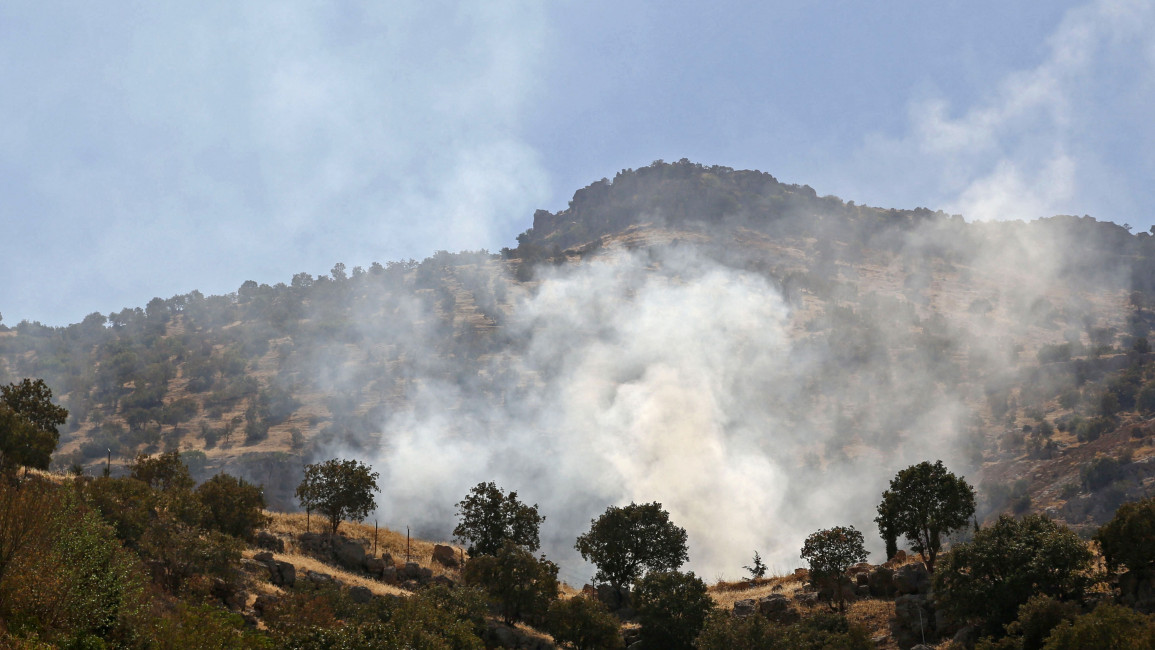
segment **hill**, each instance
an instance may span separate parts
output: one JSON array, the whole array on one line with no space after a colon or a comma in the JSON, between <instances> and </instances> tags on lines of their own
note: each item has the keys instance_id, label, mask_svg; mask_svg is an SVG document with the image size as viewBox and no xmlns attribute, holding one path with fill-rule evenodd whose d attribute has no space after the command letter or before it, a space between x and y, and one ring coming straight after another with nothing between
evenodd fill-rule
<instances>
[{"instance_id":1,"label":"hill","mask_svg":"<svg viewBox=\"0 0 1155 650\"><path fill-rule=\"evenodd\" d=\"M336 456L363 458L383 473L382 520L433 539L446 538L456 501L477 482L493 480L543 506L543 546L577 585L587 576L571 550L574 538L608 503L660 500L690 533L692 568L709 576L736 575L755 548L783 573L797 563L796 550L807 532L836 523L855 523L879 549L872 522L877 496L896 469L925 458L939 458L983 488L984 512L1044 510L1078 527L1102 523L1122 499L1143 493L1149 483L1154 383L1146 337L1155 321L1155 239L1090 217L1060 216L1028 222L973 223L929 209L898 210L862 206L757 172L661 161L579 189L567 210L539 213L512 250L433 254L430 258L298 274L273 286L248 281L226 296L179 295L54 329L25 321L0 334L0 383L42 376L71 413L55 463L96 473L108 457L118 467L138 453L177 449L200 479L222 469L265 485L270 506L290 509L303 462Z\"/></svg>"}]
</instances>

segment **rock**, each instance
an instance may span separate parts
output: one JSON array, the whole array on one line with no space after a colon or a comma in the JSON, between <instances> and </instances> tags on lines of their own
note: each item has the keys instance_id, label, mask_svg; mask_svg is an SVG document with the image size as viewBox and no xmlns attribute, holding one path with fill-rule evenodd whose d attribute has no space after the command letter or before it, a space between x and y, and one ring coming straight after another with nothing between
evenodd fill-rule
<instances>
[{"instance_id":1,"label":"rock","mask_svg":"<svg viewBox=\"0 0 1155 650\"><path fill-rule=\"evenodd\" d=\"M348 570L359 572L365 570L366 554L363 546L359 543L354 541L341 538L334 543L333 548L333 556L339 566Z\"/></svg>"},{"instance_id":2,"label":"rock","mask_svg":"<svg viewBox=\"0 0 1155 650\"><path fill-rule=\"evenodd\" d=\"M328 547L326 536L317 533L307 532L299 535L297 539L297 547L304 553L315 555L322 555L327 553Z\"/></svg>"},{"instance_id":3,"label":"rock","mask_svg":"<svg viewBox=\"0 0 1155 650\"><path fill-rule=\"evenodd\" d=\"M276 596L268 594L260 594L257 597L253 605L253 609L257 615L264 617L267 611L281 600Z\"/></svg>"},{"instance_id":4,"label":"rock","mask_svg":"<svg viewBox=\"0 0 1155 650\"><path fill-rule=\"evenodd\" d=\"M305 574L306 579L318 586L335 584L336 580L332 575L308 570Z\"/></svg>"},{"instance_id":5,"label":"rock","mask_svg":"<svg viewBox=\"0 0 1155 650\"><path fill-rule=\"evenodd\" d=\"M271 575L271 569L266 563L258 561L254 559L241 558L241 568L246 572L265 579L269 579Z\"/></svg>"},{"instance_id":6,"label":"rock","mask_svg":"<svg viewBox=\"0 0 1155 650\"><path fill-rule=\"evenodd\" d=\"M911 594L898 596L895 601L895 615L892 621L892 635L900 648L908 649L916 644L935 640L934 613L926 596Z\"/></svg>"},{"instance_id":7,"label":"rock","mask_svg":"<svg viewBox=\"0 0 1155 650\"><path fill-rule=\"evenodd\" d=\"M295 585L296 579L296 570L294 565L290 563L281 561L274 561L271 573L271 581L275 586L291 588Z\"/></svg>"},{"instance_id":8,"label":"rock","mask_svg":"<svg viewBox=\"0 0 1155 650\"><path fill-rule=\"evenodd\" d=\"M373 594L368 588L361 586L354 586L350 588L349 593L351 600L356 603L368 603L372 598Z\"/></svg>"},{"instance_id":9,"label":"rock","mask_svg":"<svg viewBox=\"0 0 1155 650\"><path fill-rule=\"evenodd\" d=\"M374 557L367 557L365 561L365 571L371 576L377 578L381 578L386 567L385 563L382 559Z\"/></svg>"},{"instance_id":10,"label":"rock","mask_svg":"<svg viewBox=\"0 0 1155 650\"><path fill-rule=\"evenodd\" d=\"M872 597L879 598L890 598L895 594L894 575L894 571L886 567L878 567L868 574L868 578L869 592Z\"/></svg>"},{"instance_id":11,"label":"rock","mask_svg":"<svg viewBox=\"0 0 1155 650\"><path fill-rule=\"evenodd\" d=\"M757 605L755 599L743 599L735 602L733 607L732 614L737 617L742 618L755 614L757 610Z\"/></svg>"},{"instance_id":12,"label":"rock","mask_svg":"<svg viewBox=\"0 0 1155 650\"><path fill-rule=\"evenodd\" d=\"M789 601L783 594L770 594L758 600L757 603L759 613L768 616L781 612L789 608Z\"/></svg>"},{"instance_id":13,"label":"rock","mask_svg":"<svg viewBox=\"0 0 1155 650\"><path fill-rule=\"evenodd\" d=\"M818 599L818 594L814 592L799 592L794 595L794 601L802 605L809 606L817 605Z\"/></svg>"},{"instance_id":14,"label":"rock","mask_svg":"<svg viewBox=\"0 0 1155 650\"><path fill-rule=\"evenodd\" d=\"M894 573L894 584L896 592L900 595L913 594L927 594L930 589L930 577L924 564L920 562L902 566Z\"/></svg>"},{"instance_id":15,"label":"rock","mask_svg":"<svg viewBox=\"0 0 1155 650\"><path fill-rule=\"evenodd\" d=\"M437 562L447 567L453 568L459 566L459 562L457 554L453 548L445 545L435 545L432 555L432 560Z\"/></svg>"},{"instance_id":16,"label":"rock","mask_svg":"<svg viewBox=\"0 0 1155 650\"><path fill-rule=\"evenodd\" d=\"M397 584L400 580L397 568L393 566L386 566L381 573L381 580L388 584Z\"/></svg>"},{"instance_id":17,"label":"rock","mask_svg":"<svg viewBox=\"0 0 1155 650\"><path fill-rule=\"evenodd\" d=\"M259 548L265 549L279 553L283 553L285 549L284 541L275 535L267 531L261 531L256 534L255 541L255 545Z\"/></svg>"},{"instance_id":18,"label":"rock","mask_svg":"<svg viewBox=\"0 0 1155 650\"><path fill-rule=\"evenodd\" d=\"M267 551L265 551L255 554L253 560L267 564L275 561L273 554Z\"/></svg>"}]
</instances>

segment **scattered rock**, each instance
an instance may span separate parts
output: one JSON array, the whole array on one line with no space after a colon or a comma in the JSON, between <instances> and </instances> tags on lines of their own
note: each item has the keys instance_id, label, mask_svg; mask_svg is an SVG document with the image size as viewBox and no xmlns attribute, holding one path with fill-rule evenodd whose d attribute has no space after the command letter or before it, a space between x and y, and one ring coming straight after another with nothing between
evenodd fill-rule
<instances>
[{"instance_id":1,"label":"scattered rock","mask_svg":"<svg viewBox=\"0 0 1155 650\"><path fill-rule=\"evenodd\" d=\"M267 563L275 561L273 554L267 551L256 553L253 559L258 562Z\"/></svg>"},{"instance_id":2,"label":"scattered rock","mask_svg":"<svg viewBox=\"0 0 1155 650\"><path fill-rule=\"evenodd\" d=\"M242 570L249 573L269 580L271 573L269 566L265 563L254 559L242 558L241 563Z\"/></svg>"},{"instance_id":3,"label":"scattered rock","mask_svg":"<svg viewBox=\"0 0 1155 650\"><path fill-rule=\"evenodd\" d=\"M305 574L306 579L318 586L335 584L336 580L332 575L308 570Z\"/></svg>"},{"instance_id":4,"label":"scattered rock","mask_svg":"<svg viewBox=\"0 0 1155 650\"><path fill-rule=\"evenodd\" d=\"M935 641L935 619L933 610L926 596L914 594L900 595L895 601L895 616L892 622L892 635L900 648L909 649L919 643Z\"/></svg>"},{"instance_id":5,"label":"scattered rock","mask_svg":"<svg viewBox=\"0 0 1155 650\"><path fill-rule=\"evenodd\" d=\"M919 562L901 566L894 574L894 584L896 592L901 595L912 594L927 594L930 589L930 577L924 563Z\"/></svg>"},{"instance_id":6,"label":"scattered rock","mask_svg":"<svg viewBox=\"0 0 1155 650\"><path fill-rule=\"evenodd\" d=\"M435 545L432 555L432 560L451 568L459 566L459 562L457 554L453 548L445 545Z\"/></svg>"},{"instance_id":7,"label":"scattered rock","mask_svg":"<svg viewBox=\"0 0 1155 650\"><path fill-rule=\"evenodd\" d=\"M363 546L358 542L341 538L339 538L333 542L333 556L339 566L350 571L364 571L366 566L366 554Z\"/></svg>"},{"instance_id":8,"label":"scattered rock","mask_svg":"<svg viewBox=\"0 0 1155 650\"><path fill-rule=\"evenodd\" d=\"M259 616L264 617L267 610L271 607L278 603L280 599L276 596L268 594L260 594L257 597L253 605L253 609Z\"/></svg>"},{"instance_id":9,"label":"scattered rock","mask_svg":"<svg viewBox=\"0 0 1155 650\"><path fill-rule=\"evenodd\" d=\"M801 605L810 606L816 605L818 601L818 594L815 592L799 592L794 595L794 600Z\"/></svg>"},{"instance_id":10,"label":"scattered rock","mask_svg":"<svg viewBox=\"0 0 1155 650\"><path fill-rule=\"evenodd\" d=\"M261 531L256 534L255 541L255 545L260 548L279 553L283 553L285 549L284 541L275 535L267 531Z\"/></svg>"},{"instance_id":11,"label":"scattered rock","mask_svg":"<svg viewBox=\"0 0 1155 650\"><path fill-rule=\"evenodd\" d=\"M742 599L744 600L739 600L734 603L732 614L737 617L742 618L755 614L757 610L757 605L755 599Z\"/></svg>"},{"instance_id":12,"label":"scattered rock","mask_svg":"<svg viewBox=\"0 0 1155 650\"><path fill-rule=\"evenodd\" d=\"M386 566L382 571L380 579L387 584L397 584L400 580L396 566Z\"/></svg>"},{"instance_id":13,"label":"scattered rock","mask_svg":"<svg viewBox=\"0 0 1155 650\"><path fill-rule=\"evenodd\" d=\"M373 594L369 589L363 586L352 586L349 591L350 598L356 603L368 603L372 598Z\"/></svg>"},{"instance_id":14,"label":"scattered rock","mask_svg":"<svg viewBox=\"0 0 1155 650\"><path fill-rule=\"evenodd\" d=\"M894 595L896 590L894 582L894 571L884 566L879 566L868 574L868 580L869 592L872 597L879 598L889 598Z\"/></svg>"},{"instance_id":15,"label":"scattered rock","mask_svg":"<svg viewBox=\"0 0 1155 650\"><path fill-rule=\"evenodd\" d=\"M271 570L271 581L275 586L291 588L295 585L296 579L296 573L295 566L291 563L280 561L275 561Z\"/></svg>"},{"instance_id":16,"label":"scattered rock","mask_svg":"<svg viewBox=\"0 0 1155 650\"><path fill-rule=\"evenodd\" d=\"M386 567L385 563L382 559L374 557L367 557L365 561L365 568L367 573L371 576L377 578L381 578Z\"/></svg>"}]
</instances>

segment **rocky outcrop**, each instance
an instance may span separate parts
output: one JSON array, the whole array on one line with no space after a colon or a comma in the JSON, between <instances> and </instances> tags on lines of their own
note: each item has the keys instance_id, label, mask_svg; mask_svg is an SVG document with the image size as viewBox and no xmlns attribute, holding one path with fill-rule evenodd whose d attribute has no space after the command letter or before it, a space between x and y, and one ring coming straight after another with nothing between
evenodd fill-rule
<instances>
[{"instance_id":1,"label":"rocky outcrop","mask_svg":"<svg viewBox=\"0 0 1155 650\"><path fill-rule=\"evenodd\" d=\"M432 555L432 560L441 564L446 567L455 568L459 565L459 560L456 551L451 547L443 545L435 545Z\"/></svg>"},{"instance_id":2,"label":"rocky outcrop","mask_svg":"<svg viewBox=\"0 0 1155 650\"><path fill-rule=\"evenodd\" d=\"M930 576L924 564L920 562L903 565L894 572L894 584L896 592L900 595L915 594L927 594L930 590Z\"/></svg>"},{"instance_id":3,"label":"rocky outcrop","mask_svg":"<svg viewBox=\"0 0 1155 650\"><path fill-rule=\"evenodd\" d=\"M917 644L933 642L937 638L935 613L928 596L917 594L900 595L895 601L895 616L892 622L891 629L892 635L899 647L905 650L913 647Z\"/></svg>"}]
</instances>

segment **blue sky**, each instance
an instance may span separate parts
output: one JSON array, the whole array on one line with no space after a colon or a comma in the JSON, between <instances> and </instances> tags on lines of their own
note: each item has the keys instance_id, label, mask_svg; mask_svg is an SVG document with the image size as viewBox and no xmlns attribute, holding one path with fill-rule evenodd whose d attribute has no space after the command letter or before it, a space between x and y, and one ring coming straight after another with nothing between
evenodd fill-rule
<instances>
[{"instance_id":1,"label":"blue sky","mask_svg":"<svg viewBox=\"0 0 1155 650\"><path fill-rule=\"evenodd\" d=\"M63 3L38 0L0 4L0 314L8 326L25 319L58 325L185 292L228 293L248 279L275 284L300 271L325 274L338 260L352 266L428 255L437 249L500 249L528 226L535 208L562 209L576 188L659 158L762 169L781 179L872 206L939 208L977 219L1086 214L1147 230L1155 221L1155 5L1137 0L1074 2L764 2L337 2Z\"/></svg>"}]
</instances>

